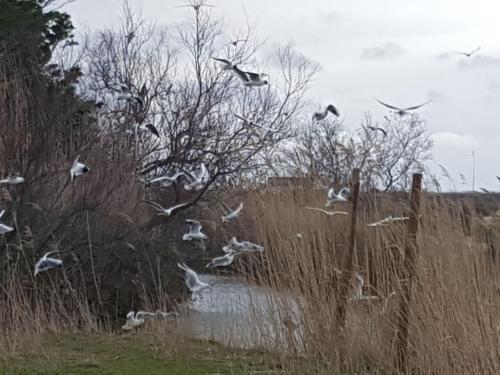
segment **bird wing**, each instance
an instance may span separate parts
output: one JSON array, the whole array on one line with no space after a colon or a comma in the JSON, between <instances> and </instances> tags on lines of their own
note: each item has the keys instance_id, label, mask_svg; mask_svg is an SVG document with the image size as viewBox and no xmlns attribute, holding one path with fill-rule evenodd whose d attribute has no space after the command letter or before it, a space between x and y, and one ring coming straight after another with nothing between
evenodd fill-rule
<instances>
[{"instance_id":1,"label":"bird wing","mask_svg":"<svg viewBox=\"0 0 500 375\"><path fill-rule=\"evenodd\" d=\"M327 211L319 208L313 207L305 207L306 209L311 210L312 210L324 213L328 213Z\"/></svg>"},{"instance_id":2,"label":"bird wing","mask_svg":"<svg viewBox=\"0 0 500 375\"><path fill-rule=\"evenodd\" d=\"M190 232L200 232L202 227L200 222L196 220L189 219L185 221L188 223L188 224L190 228Z\"/></svg>"},{"instance_id":3,"label":"bird wing","mask_svg":"<svg viewBox=\"0 0 500 375\"><path fill-rule=\"evenodd\" d=\"M157 137L160 137L159 133L157 129L153 124L149 123L145 125L146 128Z\"/></svg>"},{"instance_id":4,"label":"bird wing","mask_svg":"<svg viewBox=\"0 0 500 375\"><path fill-rule=\"evenodd\" d=\"M212 59L213 59L219 62L227 65L230 66L233 64L228 60L221 58L212 57Z\"/></svg>"},{"instance_id":5,"label":"bird wing","mask_svg":"<svg viewBox=\"0 0 500 375\"><path fill-rule=\"evenodd\" d=\"M190 203L184 203L174 206L173 206L168 209L172 212L176 210L181 207L188 205Z\"/></svg>"},{"instance_id":6,"label":"bird wing","mask_svg":"<svg viewBox=\"0 0 500 375\"><path fill-rule=\"evenodd\" d=\"M480 50L481 48L481 46L478 46L475 50L471 51L470 54L471 55Z\"/></svg>"},{"instance_id":7,"label":"bird wing","mask_svg":"<svg viewBox=\"0 0 500 375\"><path fill-rule=\"evenodd\" d=\"M150 318L156 317L156 314L154 313L143 311L139 311L135 314L135 318L138 319L144 318L147 317L152 317Z\"/></svg>"},{"instance_id":8,"label":"bird wing","mask_svg":"<svg viewBox=\"0 0 500 375\"><path fill-rule=\"evenodd\" d=\"M430 100L422 104L415 106L405 108L402 110L406 111L418 109L432 102L432 100Z\"/></svg>"},{"instance_id":9,"label":"bird wing","mask_svg":"<svg viewBox=\"0 0 500 375\"><path fill-rule=\"evenodd\" d=\"M52 251L45 253L42 257L41 259L46 260L48 256L57 252L58 251Z\"/></svg>"},{"instance_id":10,"label":"bird wing","mask_svg":"<svg viewBox=\"0 0 500 375\"><path fill-rule=\"evenodd\" d=\"M375 98L379 103L391 109L399 111L402 109L397 107L396 107L392 105L385 103L376 98Z\"/></svg>"},{"instance_id":11,"label":"bird wing","mask_svg":"<svg viewBox=\"0 0 500 375\"><path fill-rule=\"evenodd\" d=\"M143 203L147 204L155 208L159 211L163 212L165 210L163 206L162 206L158 203L150 201L143 201Z\"/></svg>"},{"instance_id":12,"label":"bird wing","mask_svg":"<svg viewBox=\"0 0 500 375\"><path fill-rule=\"evenodd\" d=\"M249 77L246 72L245 72L241 70L235 66L232 69L239 78L244 82L248 82L250 81Z\"/></svg>"},{"instance_id":13,"label":"bird wing","mask_svg":"<svg viewBox=\"0 0 500 375\"><path fill-rule=\"evenodd\" d=\"M5 211L4 209L0 211L0 218L4 215Z\"/></svg>"},{"instance_id":14,"label":"bird wing","mask_svg":"<svg viewBox=\"0 0 500 375\"><path fill-rule=\"evenodd\" d=\"M335 193L334 188L330 188L327 193L327 199L331 200L334 199L335 195Z\"/></svg>"},{"instance_id":15,"label":"bird wing","mask_svg":"<svg viewBox=\"0 0 500 375\"><path fill-rule=\"evenodd\" d=\"M72 166L71 169L74 170L76 168L79 161L79 156L81 155L77 155L77 156L73 163L72 162Z\"/></svg>"},{"instance_id":16,"label":"bird wing","mask_svg":"<svg viewBox=\"0 0 500 375\"><path fill-rule=\"evenodd\" d=\"M480 188L480 191L481 189L484 193L489 194L490 192L490 191L484 188Z\"/></svg>"},{"instance_id":17,"label":"bird wing","mask_svg":"<svg viewBox=\"0 0 500 375\"><path fill-rule=\"evenodd\" d=\"M249 124L250 122L249 120L235 113L232 113L235 117L242 121L246 124Z\"/></svg>"},{"instance_id":18,"label":"bird wing","mask_svg":"<svg viewBox=\"0 0 500 375\"><path fill-rule=\"evenodd\" d=\"M333 114L338 117L339 116L339 112L335 106L330 104L329 106L328 104L327 110L331 112Z\"/></svg>"},{"instance_id":19,"label":"bird wing","mask_svg":"<svg viewBox=\"0 0 500 375\"><path fill-rule=\"evenodd\" d=\"M261 75L261 74L250 72L245 72L250 81L260 81L262 76Z\"/></svg>"}]
</instances>

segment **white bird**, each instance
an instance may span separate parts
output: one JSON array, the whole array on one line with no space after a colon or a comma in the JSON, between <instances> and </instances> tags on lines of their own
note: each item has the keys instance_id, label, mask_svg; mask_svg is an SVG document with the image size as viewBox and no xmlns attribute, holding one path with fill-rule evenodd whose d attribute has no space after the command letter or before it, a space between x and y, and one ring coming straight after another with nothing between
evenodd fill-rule
<instances>
[{"instance_id":1,"label":"white bird","mask_svg":"<svg viewBox=\"0 0 500 375\"><path fill-rule=\"evenodd\" d=\"M246 125L250 126L254 126L267 131L276 133L278 132L282 132L282 131L263 126L252 121L237 114L233 113L233 115L239 119Z\"/></svg>"},{"instance_id":2,"label":"white bird","mask_svg":"<svg viewBox=\"0 0 500 375\"><path fill-rule=\"evenodd\" d=\"M310 207L306 207L306 209L315 211L320 212L328 216L343 215L349 215L349 213L348 212L340 211L328 211L320 208Z\"/></svg>"},{"instance_id":3,"label":"white bird","mask_svg":"<svg viewBox=\"0 0 500 375\"><path fill-rule=\"evenodd\" d=\"M52 251L45 254L41 257L35 265L34 270L34 275L35 277L38 273L47 271L54 268L61 268L63 265L63 261L55 258L50 257L48 256L56 251Z\"/></svg>"},{"instance_id":4,"label":"white bird","mask_svg":"<svg viewBox=\"0 0 500 375\"><path fill-rule=\"evenodd\" d=\"M200 190L207 183L210 178L210 175L204 163L202 163L200 167L200 169L197 174L194 173L189 171L185 171L186 174L191 178L191 182L187 184L184 185L184 189L187 190Z\"/></svg>"},{"instance_id":5,"label":"white bird","mask_svg":"<svg viewBox=\"0 0 500 375\"><path fill-rule=\"evenodd\" d=\"M365 295L363 293L363 289L364 281L362 277L357 273L355 273L354 278L355 278L357 282L355 282L354 287L353 295L352 296L349 300L354 301L362 301L379 300L379 296Z\"/></svg>"},{"instance_id":6,"label":"white bird","mask_svg":"<svg viewBox=\"0 0 500 375\"><path fill-rule=\"evenodd\" d=\"M0 180L0 184L4 184L15 185L26 182L24 181L26 180L22 177L20 176L9 176L4 179L2 179Z\"/></svg>"},{"instance_id":7,"label":"white bird","mask_svg":"<svg viewBox=\"0 0 500 375\"><path fill-rule=\"evenodd\" d=\"M196 220L191 220L189 219L185 221L188 223L189 227L189 232L184 234L182 237L183 241L199 240L201 241L207 239L207 237L204 233L200 232L202 227L200 222Z\"/></svg>"},{"instance_id":8,"label":"white bird","mask_svg":"<svg viewBox=\"0 0 500 375\"><path fill-rule=\"evenodd\" d=\"M78 176L81 176L89 171L89 168L84 164L79 162L79 154L76 159L74 161L70 170L71 182L74 178Z\"/></svg>"},{"instance_id":9,"label":"white bird","mask_svg":"<svg viewBox=\"0 0 500 375\"><path fill-rule=\"evenodd\" d=\"M460 54L470 58L472 55L481 49L480 45L479 47L478 47L470 52L456 52L456 54Z\"/></svg>"},{"instance_id":10,"label":"white bird","mask_svg":"<svg viewBox=\"0 0 500 375\"><path fill-rule=\"evenodd\" d=\"M239 241L235 238L237 237L232 237L229 244L227 245L222 248L223 252L228 253L234 252L238 253L245 252L262 252L264 251L264 247L253 243L248 241Z\"/></svg>"},{"instance_id":11,"label":"white bird","mask_svg":"<svg viewBox=\"0 0 500 375\"><path fill-rule=\"evenodd\" d=\"M159 211L158 215L168 216L167 217L172 215L174 211L180 208L188 205L190 203L184 203L173 206L169 208L165 208L159 204L155 202L147 201L142 201L145 203L153 207L158 211Z\"/></svg>"},{"instance_id":12,"label":"white bird","mask_svg":"<svg viewBox=\"0 0 500 375\"><path fill-rule=\"evenodd\" d=\"M320 121L326 118L329 112L333 114L337 117L341 116L340 115L336 107L335 106L330 104L330 105L327 106L324 112L315 112L313 115L312 119L315 121Z\"/></svg>"},{"instance_id":13,"label":"white bird","mask_svg":"<svg viewBox=\"0 0 500 375\"><path fill-rule=\"evenodd\" d=\"M192 300L196 300L197 297L201 297L200 292L205 289L213 289L210 285L200 280L196 272L183 263L178 263L177 266L185 272L185 283L188 288L192 293Z\"/></svg>"},{"instance_id":14,"label":"white bird","mask_svg":"<svg viewBox=\"0 0 500 375\"><path fill-rule=\"evenodd\" d=\"M145 318L147 317L152 318L156 316L157 316L157 314L149 312L142 311L138 311L136 314L134 311L130 311L126 316L127 319L125 325L122 326L122 329L127 330L131 330L144 324L145 322Z\"/></svg>"},{"instance_id":15,"label":"white bird","mask_svg":"<svg viewBox=\"0 0 500 375\"><path fill-rule=\"evenodd\" d=\"M388 108L395 110L398 115L403 116L409 114L409 111L415 110L420 108L432 102L432 100L430 100L422 104L414 106L403 108L397 107L383 102L376 98L375 98L378 102Z\"/></svg>"},{"instance_id":16,"label":"white bird","mask_svg":"<svg viewBox=\"0 0 500 375\"><path fill-rule=\"evenodd\" d=\"M214 258L213 258L211 262L206 265L206 268L225 267L231 265L234 260L235 256L239 254L234 252L230 252L225 254L225 255Z\"/></svg>"},{"instance_id":17,"label":"white bird","mask_svg":"<svg viewBox=\"0 0 500 375\"><path fill-rule=\"evenodd\" d=\"M250 87L258 87L270 84L263 78L269 76L264 73L259 73L247 72L240 70L235 64L231 69L241 80L245 86Z\"/></svg>"},{"instance_id":18,"label":"white bird","mask_svg":"<svg viewBox=\"0 0 500 375\"><path fill-rule=\"evenodd\" d=\"M1 223L0 224L0 235L3 235L14 230L15 229L5 224ZM6 210L2 210L1 212L0 210L0 218L4 215L5 211Z\"/></svg>"},{"instance_id":19,"label":"white bird","mask_svg":"<svg viewBox=\"0 0 500 375\"><path fill-rule=\"evenodd\" d=\"M347 198L343 196L344 192L349 192L349 189L344 187L337 193L335 193L334 188L330 188L328 191L327 196L327 201L325 205L327 207L329 207L332 203L343 202L348 202Z\"/></svg>"},{"instance_id":20,"label":"white bird","mask_svg":"<svg viewBox=\"0 0 500 375\"><path fill-rule=\"evenodd\" d=\"M389 224L397 222L405 221L409 220L409 217L394 217L390 216L375 222L367 224L367 226L371 227L382 226L386 226Z\"/></svg>"},{"instance_id":21,"label":"white bird","mask_svg":"<svg viewBox=\"0 0 500 375\"><path fill-rule=\"evenodd\" d=\"M221 216L221 219L223 223L226 222L228 222L236 218L240 215L240 213L243 208L243 202L241 202L237 207L237 208L233 210L230 208L226 206L228 212L225 215Z\"/></svg>"},{"instance_id":22,"label":"white bird","mask_svg":"<svg viewBox=\"0 0 500 375\"><path fill-rule=\"evenodd\" d=\"M164 176L155 178L149 181L149 183L154 183L163 181L167 181L171 183L175 182L180 176L184 175L184 172L178 172L174 174L169 176Z\"/></svg>"}]
</instances>

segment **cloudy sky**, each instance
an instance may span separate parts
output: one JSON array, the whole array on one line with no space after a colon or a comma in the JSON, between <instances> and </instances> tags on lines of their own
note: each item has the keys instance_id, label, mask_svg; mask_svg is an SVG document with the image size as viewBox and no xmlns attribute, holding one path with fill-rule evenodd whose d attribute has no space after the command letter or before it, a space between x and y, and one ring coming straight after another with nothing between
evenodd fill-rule
<instances>
[{"instance_id":1,"label":"cloudy sky","mask_svg":"<svg viewBox=\"0 0 500 375\"><path fill-rule=\"evenodd\" d=\"M434 101L421 110L435 143L433 165L443 164L455 179L458 190L470 188L460 184L459 173L463 173L471 183L472 167L471 149L475 151L477 163L477 186L500 191L500 186L495 176L500 174L500 129L497 110L500 100L500 0L422 0L416 1L380 0L212 0L214 14L223 17L229 30L236 29L245 22L244 10L256 25L261 38L269 37L269 43L286 43L291 41L299 50L322 66L322 70L314 83L310 94L312 99L322 104L333 103L340 108L347 128L357 128L365 111L370 111L376 119L382 119L386 111L372 98L376 97L393 104L407 107L430 99ZM120 14L120 0L78 0L63 7L72 17L77 28L86 27L92 30L118 22ZM174 7L183 3L176 0L132 0L133 5L142 11L143 16L160 24L172 24L183 19L189 9ZM482 46L480 52L470 58L457 55L453 51L469 51Z\"/></svg>"}]
</instances>

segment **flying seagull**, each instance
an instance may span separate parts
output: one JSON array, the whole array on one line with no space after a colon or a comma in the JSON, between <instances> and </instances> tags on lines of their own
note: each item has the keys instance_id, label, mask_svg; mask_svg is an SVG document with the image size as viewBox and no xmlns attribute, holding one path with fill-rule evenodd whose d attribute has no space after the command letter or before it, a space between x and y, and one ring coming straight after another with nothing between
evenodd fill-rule
<instances>
[{"instance_id":1,"label":"flying seagull","mask_svg":"<svg viewBox=\"0 0 500 375\"><path fill-rule=\"evenodd\" d=\"M481 48L479 45L478 47L470 52L456 52L456 54L464 55L465 56L469 58L475 53L481 49Z\"/></svg>"},{"instance_id":2,"label":"flying seagull","mask_svg":"<svg viewBox=\"0 0 500 375\"><path fill-rule=\"evenodd\" d=\"M5 178L0 180L0 184L4 184L15 185L20 184L25 182L25 180L23 177L19 176L9 176Z\"/></svg>"},{"instance_id":3,"label":"flying seagull","mask_svg":"<svg viewBox=\"0 0 500 375\"><path fill-rule=\"evenodd\" d=\"M305 207L306 209L315 211L320 212L328 216L343 215L348 215L348 212L340 211L328 211L320 208L310 207Z\"/></svg>"},{"instance_id":4,"label":"flying seagull","mask_svg":"<svg viewBox=\"0 0 500 375\"><path fill-rule=\"evenodd\" d=\"M312 117L313 121L321 121L326 118L329 112L336 116L337 117L341 116L340 115L336 107L335 106L330 104L330 105L327 106L324 112L315 112Z\"/></svg>"},{"instance_id":5,"label":"flying seagull","mask_svg":"<svg viewBox=\"0 0 500 375\"><path fill-rule=\"evenodd\" d=\"M372 130L373 131L381 131L379 132L383 133L384 137L387 137L387 133L384 129L380 127L376 127L368 125L367 124L368 129Z\"/></svg>"},{"instance_id":6,"label":"flying seagull","mask_svg":"<svg viewBox=\"0 0 500 375\"><path fill-rule=\"evenodd\" d=\"M420 108L432 102L432 100L430 100L422 104L415 106L408 107L404 108L397 107L383 102L376 98L375 98L379 103L388 108L395 110L398 115L403 116L409 114L409 111L415 110Z\"/></svg>"},{"instance_id":7,"label":"flying seagull","mask_svg":"<svg viewBox=\"0 0 500 375\"><path fill-rule=\"evenodd\" d=\"M240 213L243 208L243 202L241 202L237 207L236 209L232 210L231 208L227 207L226 207L228 212L225 215L221 216L222 222L228 222L238 217Z\"/></svg>"},{"instance_id":8,"label":"flying seagull","mask_svg":"<svg viewBox=\"0 0 500 375\"><path fill-rule=\"evenodd\" d=\"M241 80L246 87L257 87L267 85L270 83L263 78L269 75L262 73L256 73L243 71L239 69L236 65L231 68L235 73Z\"/></svg>"},{"instance_id":9,"label":"flying seagull","mask_svg":"<svg viewBox=\"0 0 500 375\"><path fill-rule=\"evenodd\" d=\"M243 122L246 125L250 126L254 126L267 131L276 133L282 131L260 125L244 117L237 114L233 113L233 115Z\"/></svg>"},{"instance_id":10,"label":"flying seagull","mask_svg":"<svg viewBox=\"0 0 500 375\"><path fill-rule=\"evenodd\" d=\"M366 225L372 227L382 226L386 226L389 224L397 222L405 221L409 220L409 217L394 217L390 216L388 217L375 222Z\"/></svg>"},{"instance_id":11,"label":"flying seagull","mask_svg":"<svg viewBox=\"0 0 500 375\"><path fill-rule=\"evenodd\" d=\"M173 214L173 212L180 208L188 205L190 203L184 203L173 206L169 208L165 208L159 204L155 202L147 201L142 201L145 203L153 207L158 211L159 211L158 215L161 215L169 217Z\"/></svg>"},{"instance_id":12,"label":"flying seagull","mask_svg":"<svg viewBox=\"0 0 500 375\"><path fill-rule=\"evenodd\" d=\"M15 229L5 224L1 223L0 224L0 235L3 235L14 230ZM1 212L0 210L0 218L4 215L5 211L6 210L2 210Z\"/></svg>"},{"instance_id":13,"label":"flying seagull","mask_svg":"<svg viewBox=\"0 0 500 375\"><path fill-rule=\"evenodd\" d=\"M79 161L79 154L76 159L74 161L70 170L71 182L74 178L78 176L81 176L89 171L89 168L84 164L80 162Z\"/></svg>"},{"instance_id":14,"label":"flying seagull","mask_svg":"<svg viewBox=\"0 0 500 375\"><path fill-rule=\"evenodd\" d=\"M234 46L235 47L237 47L238 43L243 43L248 41L248 39L237 39L233 40L226 44L230 44Z\"/></svg>"},{"instance_id":15,"label":"flying seagull","mask_svg":"<svg viewBox=\"0 0 500 375\"><path fill-rule=\"evenodd\" d=\"M176 8L186 7L190 7L194 9L195 11L199 11L201 7L216 7L213 5L207 4L203 2L198 3L185 5L176 6Z\"/></svg>"},{"instance_id":16,"label":"flying seagull","mask_svg":"<svg viewBox=\"0 0 500 375\"><path fill-rule=\"evenodd\" d=\"M127 319L125 325L122 326L122 329L127 330L131 330L144 324L145 322L145 318L147 317L152 318L157 316L157 313L146 312L144 311L138 311L136 314L134 311L130 311L126 316Z\"/></svg>"},{"instance_id":17,"label":"flying seagull","mask_svg":"<svg viewBox=\"0 0 500 375\"><path fill-rule=\"evenodd\" d=\"M184 189L187 190L200 190L209 179L210 175L204 163L202 163L199 171L197 174L193 174L195 173L189 171L185 171L186 174L191 178L191 182L189 183L184 185Z\"/></svg>"},{"instance_id":18,"label":"flying seagull","mask_svg":"<svg viewBox=\"0 0 500 375\"><path fill-rule=\"evenodd\" d=\"M230 243L222 248L223 252L227 254L228 253L237 252L235 253L250 252L263 252L265 248L261 246L248 241L238 241L234 236L230 241Z\"/></svg>"},{"instance_id":19,"label":"flying seagull","mask_svg":"<svg viewBox=\"0 0 500 375\"><path fill-rule=\"evenodd\" d=\"M47 271L54 268L60 268L64 265L63 264L62 260L50 257L48 256L51 254L55 252L56 251L52 251L47 253L41 257L35 265L34 271L34 275L35 277L38 273Z\"/></svg>"},{"instance_id":20,"label":"flying seagull","mask_svg":"<svg viewBox=\"0 0 500 375\"><path fill-rule=\"evenodd\" d=\"M198 296L201 297L200 292L205 289L213 289L210 285L204 282L200 281L199 277L198 277L197 273L190 268L184 263L178 263L177 266L185 272L185 283L188 288L192 293L192 300L196 300Z\"/></svg>"},{"instance_id":21,"label":"flying seagull","mask_svg":"<svg viewBox=\"0 0 500 375\"><path fill-rule=\"evenodd\" d=\"M327 196L327 201L325 205L325 207L330 207L331 203L344 202L348 202L347 198L342 195L346 192L349 193L349 189L345 187L344 187L337 193L336 194L334 188L330 188L328 191Z\"/></svg>"},{"instance_id":22,"label":"flying seagull","mask_svg":"<svg viewBox=\"0 0 500 375\"><path fill-rule=\"evenodd\" d=\"M175 182L180 176L184 175L184 172L178 172L170 176L164 176L155 178L149 181L149 183L154 183L164 181L168 181L171 183Z\"/></svg>"},{"instance_id":23,"label":"flying seagull","mask_svg":"<svg viewBox=\"0 0 500 375\"><path fill-rule=\"evenodd\" d=\"M207 268L226 267L230 265L231 265L234 260L235 256L239 254L232 251L230 252L225 254L225 255L214 258L213 258L211 262L206 265L206 269Z\"/></svg>"},{"instance_id":24,"label":"flying seagull","mask_svg":"<svg viewBox=\"0 0 500 375\"><path fill-rule=\"evenodd\" d=\"M201 228L202 228L200 221L194 220L189 219L185 221L188 223L189 227L189 232L184 234L181 238L185 241L198 240L204 240L208 238L205 234L201 232Z\"/></svg>"},{"instance_id":25,"label":"flying seagull","mask_svg":"<svg viewBox=\"0 0 500 375\"><path fill-rule=\"evenodd\" d=\"M217 61L222 64L223 64L223 70L231 70L236 66L228 60L226 59L214 57L212 57L212 59Z\"/></svg>"}]
</instances>

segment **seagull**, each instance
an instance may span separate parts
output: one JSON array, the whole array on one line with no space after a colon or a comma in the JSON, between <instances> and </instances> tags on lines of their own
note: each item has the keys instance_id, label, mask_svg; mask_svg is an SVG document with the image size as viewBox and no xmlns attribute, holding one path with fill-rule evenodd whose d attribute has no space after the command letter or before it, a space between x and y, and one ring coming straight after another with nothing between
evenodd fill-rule
<instances>
[{"instance_id":1,"label":"seagull","mask_svg":"<svg viewBox=\"0 0 500 375\"><path fill-rule=\"evenodd\" d=\"M364 295L363 292L364 279L357 273L355 273L354 277L357 281L354 286L354 291L352 296L349 300L359 301L363 300L367 301L372 300L379 300L379 296L372 296Z\"/></svg>"},{"instance_id":2,"label":"seagull","mask_svg":"<svg viewBox=\"0 0 500 375\"><path fill-rule=\"evenodd\" d=\"M185 221L188 223L189 227L189 232L184 234L181 238L185 241L198 240L203 240L207 239L207 237L204 233L200 232L202 227L200 221L194 220L189 219Z\"/></svg>"},{"instance_id":3,"label":"seagull","mask_svg":"<svg viewBox=\"0 0 500 375\"><path fill-rule=\"evenodd\" d=\"M315 112L312 117L313 121L321 121L327 117L328 113L329 112L333 114L337 117L341 116L340 115L336 107L335 106L330 104L330 105L327 106L324 112Z\"/></svg>"},{"instance_id":4,"label":"seagull","mask_svg":"<svg viewBox=\"0 0 500 375\"><path fill-rule=\"evenodd\" d=\"M175 182L180 176L184 175L184 172L178 172L170 176L164 176L155 178L148 182L150 183L154 183L162 181L168 181L171 183Z\"/></svg>"},{"instance_id":5,"label":"seagull","mask_svg":"<svg viewBox=\"0 0 500 375\"><path fill-rule=\"evenodd\" d=\"M408 107L406 108L400 108L383 102L376 98L375 98L378 102L384 106L389 108L395 110L398 115L402 116L407 115L410 111L418 109L432 102L432 100L430 100L420 105Z\"/></svg>"},{"instance_id":6,"label":"seagull","mask_svg":"<svg viewBox=\"0 0 500 375\"><path fill-rule=\"evenodd\" d=\"M341 202L345 202L349 201L343 196L344 192L349 192L349 188L344 187L337 193L336 194L333 188L329 188L327 195L327 202L324 207L329 207L332 203Z\"/></svg>"},{"instance_id":7,"label":"seagull","mask_svg":"<svg viewBox=\"0 0 500 375\"><path fill-rule=\"evenodd\" d=\"M157 316L157 314L149 312L142 311L138 311L136 314L134 311L130 311L126 316L127 319L125 325L122 326L122 329L127 330L131 330L144 324L145 322L145 318L148 317L152 318L156 316Z\"/></svg>"},{"instance_id":8,"label":"seagull","mask_svg":"<svg viewBox=\"0 0 500 375\"><path fill-rule=\"evenodd\" d=\"M276 133L277 132L282 132L282 131L274 129L260 125L244 117L237 114L233 113L233 115L243 122L246 125L250 126L254 126L267 131Z\"/></svg>"},{"instance_id":9,"label":"seagull","mask_svg":"<svg viewBox=\"0 0 500 375\"><path fill-rule=\"evenodd\" d=\"M241 80L246 87L257 87L267 85L270 83L268 81L263 78L269 75L264 73L260 73L246 72L241 70L235 65L231 68L235 73Z\"/></svg>"},{"instance_id":10,"label":"seagull","mask_svg":"<svg viewBox=\"0 0 500 375\"><path fill-rule=\"evenodd\" d=\"M199 10L202 6L209 7L215 7L214 5L206 4L204 2L200 2L202 3L194 4L184 5L176 6L176 8L185 7L192 7L195 11L199 11Z\"/></svg>"},{"instance_id":11,"label":"seagull","mask_svg":"<svg viewBox=\"0 0 500 375\"><path fill-rule=\"evenodd\" d=\"M2 223L0 223L0 235L3 235L14 230L15 229L11 227ZM2 210L1 212L0 210L0 218L4 215L5 211L6 210Z\"/></svg>"},{"instance_id":12,"label":"seagull","mask_svg":"<svg viewBox=\"0 0 500 375\"><path fill-rule=\"evenodd\" d=\"M231 208L227 207L228 213L222 216L221 217L223 223L226 222L228 222L238 217L240 213L243 208L243 202L241 202L234 211Z\"/></svg>"},{"instance_id":13,"label":"seagull","mask_svg":"<svg viewBox=\"0 0 500 375\"><path fill-rule=\"evenodd\" d=\"M52 251L47 253L41 257L35 265L34 272L34 276L41 272L47 271L54 268L60 268L64 265L63 264L62 260L54 258L48 257L51 254L55 252L56 251Z\"/></svg>"},{"instance_id":14,"label":"seagull","mask_svg":"<svg viewBox=\"0 0 500 375\"><path fill-rule=\"evenodd\" d=\"M84 164L79 162L79 154L76 159L74 161L70 170L71 182L74 178L78 176L81 176L89 171L89 168Z\"/></svg>"},{"instance_id":15,"label":"seagull","mask_svg":"<svg viewBox=\"0 0 500 375\"><path fill-rule=\"evenodd\" d=\"M265 248L261 246L248 241L238 241L234 236L230 241L230 243L222 248L223 252L227 254L228 253L237 252L235 253L248 252L263 252Z\"/></svg>"},{"instance_id":16,"label":"seagull","mask_svg":"<svg viewBox=\"0 0 500 375\"><path fill-rule=\"evenodd\" d=\"M368 125L367 124L368 129L372 130L373 131L379 131L383 133L384 137L387 137L387 133L384 129L380 127L376 127Z\"/></svg>"},{"instance_id":17,"label":"seagull","mask_svg":"<svg viewBox=\"0 0 500 375\"><path fill-rule=\"evenodd\" d=\"M169 208L165 208L159 204L155 202L147 201L142 201L145 203L153 207L158 211L159 211L158 215L162 215L168 217L172 215L174 211L180 208L188 205L190 203L184 203L173 206Z\"/></svg>"},{"instance_id":18,"label":"seagull","mask_svg":"<svg viewBox=\"0 0 500 375\"><path fill-rule=\"evenodd\" d=\"M478 47L472 51L470 52L456 52L456 54L464 55L465 56L469 58L475 53L481 49L480 45L479 47Z\"/></svg>"},{"instance_id":19,"label":"seagull","mask_svg":"<svg viewBox=\"0 0 500 375\"><path fill-rule=\"evenodd\" d=\"M234 257L239 254L235 252L231 251L231 252L225 254L225 255L214 258L211 262L206 265L206 268L225 267L231 265L234 260Z\"/></svg>"},{"instance_id":20,"label":"seagull","mask_svg":"<svg viewBox=\"0 0 500 375\"><path fill-rule=\"evenodd\" d=\"M409 220L409 217L394 217L390 216L388 217L383 219L366 225L372 227L382 226L386 226L389 224L402 221L405 221Z\"/></svg>"},{"instance_id":21,"label":"seagull","mask_svg":"<svg viewBox=\"0 0 500 375\"><path fill-rule=\"evenodd\" d=\"M306 207L306 209L311 210L317 211L322 213L328 216L343 215L348 215L348 212L340 211L328 211L320 208L310 207Z\"/></svg>"},{"instance_id":22,"label":"seagull","mask_svg":"<svg viewBox=\"0 0 500 375\"><path fill-rule=\"evenodd\" d=\"M217 61L220 63L224 64L223 69L224 70L231 70L235 68L235 65L228 60L226 59L214 57L212 57L212 59Z\"/></svg>"},{"instance_id":23,"label":"seagull","mask_svg":"<svg viewBox=\"0 0 500 375\"><path fill-rule=\"evenodd\" d=\"M200 280L196 272L183 263L178 263L177 266L185 272L185 283L188 288L192 293L192 300L196 300L199 295L201 298L200 292L205 289L213 289L210 285L204 282L200 281Z\"/></svg>"},{"instance_id":24,"label":"seagull","mask_svg":"<svg viewBox=\"0 0 500 375\"><path fill-rule=\"evenodd\" d=\"M19 176L9 176L5 178L0 180L0 184L4 184L15 185L20 184L25 182L25 180L23 177Z\"/></svg>"},{"instance_id":25,"label":"seagull","mask_svg":"<svg viewBox=\"0 0 500 375\"><path fill-rule=\"evenodd\" d=\"M160 136L160 135L156 127L151 123L146 123L148 124L136 125L136 133L142 133L149 132L159 138Z\"/></svg>"},{"instance_id":26,"label":"seagull","mask_svg":"<svg viewBox=\"0 0 500 375\"><path fill-rule=\"evenodd\" d=\"M235 47L237 47L238 43L243 43L248 41L248 39L235 39L237 40L233 40L226 44L230 44L234 46Z\"/></svg>"},{"instance_id":27,"label":"seagull","mask_svg":"<svg viewBox=\"0 0 500 375\"><path fill-rule=\"evenodd\" d=\"M204 163L202 163L199 171L196 175L192 172L186 171L184 172L191 178L191 182L189 184L185 184L184 187L185 190L200 190L209 179L210 175Z\"/></svg>"}]
</instances>

